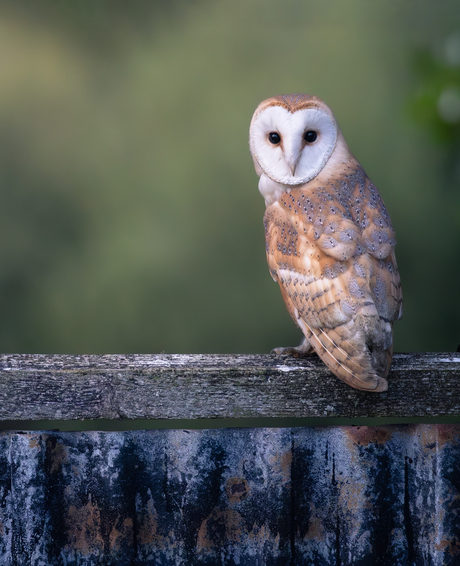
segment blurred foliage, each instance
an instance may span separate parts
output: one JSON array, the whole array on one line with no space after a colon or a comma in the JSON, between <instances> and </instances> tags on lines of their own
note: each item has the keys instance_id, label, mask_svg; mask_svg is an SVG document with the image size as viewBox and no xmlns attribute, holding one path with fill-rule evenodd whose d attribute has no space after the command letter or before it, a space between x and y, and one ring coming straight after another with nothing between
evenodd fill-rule
<instances>
[{"instance_id":1,"label":"blurred foliage","mask_svg":"<svg viewBox=\"0 0 460 566\"><path fill-rule=\"evenodd\" d=\"M419 89L412 98L410 106L413 118L428 130L433 140L448 145L452 148L459 149L455 147L460 143L460 33L453 36L458 39L458 62L453 56L450 66L445 60L439 60L430 49L417 52L414 58L414 67L419 81Z\"/></svg>"},{"instance_id":2,"label":"blurred foliage","mask_svg":"<svg viewBox=\"0 0 460 566\"><path fill-rule=\"evenodd\" d=\"M334 110L349 145L379 189L389 209L398 237L397 255L403 282L406 316L396 327L396 350L454 350L460 341L460 302L456 299L460 272L460 194L457 175L446 172L446 154L458 162L458 123L452 121L459 68L436 58L432 47L460 30L458 0L440 3L391 0L385 3L287 0L182 1L44 0L0 0L0 8L0 324L0 350L18 352L268 352L272 347L297 344L300 338L269 275L265 260L262 221L264 210L248 148L248 127L253 110L262 99L278 93L311 92L325 99ZM447 99L439 115L439 97L449 88Z\"/></svg>"},{"instance_id":3,"label":"blurred foliage","mask_svg":"<svg viewBox=\"0 0 460 566\"><path fill-rule=\"evenodd\" d=\"M177 17L180 9L185 0L131 0L127 2L123 0L80 0L76 2L72 0L41 0L37 2L30 0L2 0L3 6L15 14L41 25L52 25L58 28L67 35L71 34L72 40L88 46L93 51L108 54L123 47L125 35L130 33L143 34L148 37L157 26L163 24L166 18Z\"/></svg>"},{"instance_id":4,"label":"blurred foliage","mask_svg":"<svg viewBox=\"0 0 460 566\"><path fill-rule=\"evenodd\" d=\"M409 96L408 111L414 122L419 124L427 137L434 146L438 146L441 151L437 160L438 177L431 194L432 208L426 217L428 224L425 241L427 256L424 266L425 272L425 289L431 291L431 296L425 298L425 304L430 302L431 306L422 310L429 313L428 320L434 320L443 325L442 333L454 348L457 339L457 352L460 342L458 300L454 291L458 286L460 258L460 169L460 25L435 37L431 42L415 51L412 64L416 84ZM419 317L421 326L427 324ZM422 304L422 295L417 293Z\"/></svg>"}]
</instances>

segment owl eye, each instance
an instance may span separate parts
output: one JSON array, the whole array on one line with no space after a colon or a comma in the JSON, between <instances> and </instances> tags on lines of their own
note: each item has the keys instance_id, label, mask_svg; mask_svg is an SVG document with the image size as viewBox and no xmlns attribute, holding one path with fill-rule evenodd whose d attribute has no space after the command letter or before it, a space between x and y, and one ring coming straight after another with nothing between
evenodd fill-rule
<instances>
[{"instance_id":1,"label":"owl eye","mask_svg":"<svg viewBox=\"0 0 460 566\"><path fill-rule=\"evenodd\" d=\"M281 139L280 135L276 132L271 132L268 137L270 142L275 145L280 143Z\"/></svg>"},{"instance_id":2,"label":"owl eye","mask_svg":"<svg viewBox=\"0 0 460 566\"><path fill-rule=\"evenodd\" d=\"M313 130L309 130L304 133L304 140L309 143L313 143L317 138L318 137L317 132Z\"/></svg>"}]
</instances>

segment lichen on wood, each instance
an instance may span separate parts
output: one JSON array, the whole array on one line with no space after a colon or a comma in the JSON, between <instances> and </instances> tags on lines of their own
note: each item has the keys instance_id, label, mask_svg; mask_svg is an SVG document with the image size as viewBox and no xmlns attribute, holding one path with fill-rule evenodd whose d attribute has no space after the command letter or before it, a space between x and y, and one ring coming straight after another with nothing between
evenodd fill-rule
<instances>
[{"instance_id":1,"label":"lichen on wood","mask_svg":"<svg viewBox=\"0 0 460 566\"><path fill-rule=\"evenodd\" d=\"M25 355L1 355L0 360L0 420L159 419L182 419L326 417L432 417L460 415L460 355L444 354L396 354L389 377L388 392L375 394L353 390L333 376L317 357L301 359L283 358L273 355Z\"/></svg>"}]
</instances>

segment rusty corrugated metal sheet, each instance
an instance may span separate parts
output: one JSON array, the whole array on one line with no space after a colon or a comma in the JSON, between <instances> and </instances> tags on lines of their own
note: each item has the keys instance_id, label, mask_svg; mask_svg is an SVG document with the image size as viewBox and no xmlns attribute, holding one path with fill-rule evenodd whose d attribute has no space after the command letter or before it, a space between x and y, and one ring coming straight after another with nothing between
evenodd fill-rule
<instances>
[{"instance_id":1,"label":"rusty corrugated metal sheet","mask_svg":"<svg viewBox=\"0 0 460 566\"><path fill-rule=\"evenodd\" d=\"M405 425L378 427L331 427L280 429L161 430L155 431L72 433L4 433L0 435L0 564L41 566L84 565L192 565L196 564L256 566L269 565L423 565L460 564L460 427L443 425Z\"/></svg>"}]
</instances>

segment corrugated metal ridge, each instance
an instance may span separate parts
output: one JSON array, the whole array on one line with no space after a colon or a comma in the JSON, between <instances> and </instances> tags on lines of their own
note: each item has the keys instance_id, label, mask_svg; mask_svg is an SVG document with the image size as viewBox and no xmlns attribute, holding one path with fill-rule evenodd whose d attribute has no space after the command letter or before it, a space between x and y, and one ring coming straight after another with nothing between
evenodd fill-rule
<instances>
[{"instance_id":1,"label":"corrugated metal ridge","mask_svg":"<svg viewBox=\"0 0 460 566\"><path fill-rule=\"evenodd\" d=\"M327 427L279 429L162 430L121 432L60 433L54 432L4 433L0 434L0 564L5 565L176 565L341 565L423 565L460 564L460 427L444 425L403 425L379 427Z\"/></svg>"}]
</instances>

